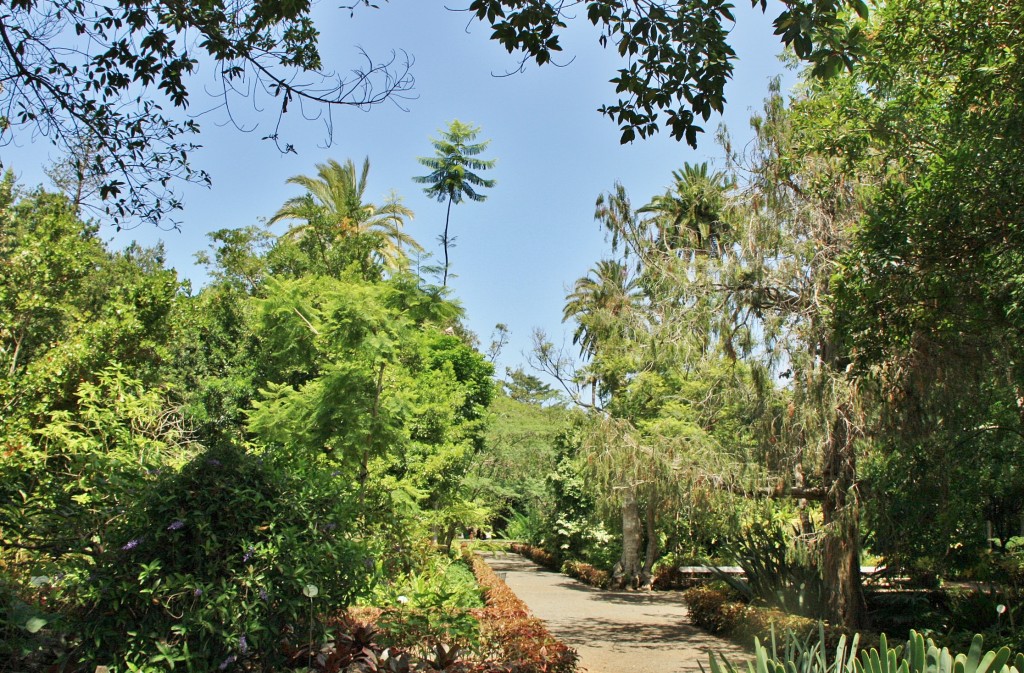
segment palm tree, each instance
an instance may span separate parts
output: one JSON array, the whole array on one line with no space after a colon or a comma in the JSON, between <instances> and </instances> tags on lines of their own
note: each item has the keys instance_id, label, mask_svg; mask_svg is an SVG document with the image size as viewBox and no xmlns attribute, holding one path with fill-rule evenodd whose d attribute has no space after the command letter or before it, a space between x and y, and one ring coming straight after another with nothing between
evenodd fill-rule
<instances>
[{"instance_id":1,"label":"palm tree","mask_svg":"<svg viewBox=\"0 0 1024 673\"><path fill-rule=\"evenodd\" d=\"M656 235L661 248L670 251L687 251L719 257L723 254L723 237L728 233L727 212L727 195L736 185L735 180L718 171L709 174L708 164L692 165L686 162L682 170L673 171L674 182L664 194L655 197L637 213L654 213L658 230Z\"/></svg>"},{"instance_id":2,"label":"palm tree","mask_svg":"<svg viewBox=\"0 0 1024 673\"><path fill-rule=\"evenodd\" d=\"M288 229L287 235L298 238L310 235L318 237L321 249L329 248L333 243L347 237L368 236L373 240L373 254L382 265L391 270L403 268L407 262L406 248L422 252L422 248L403 228L405 220L413 218L413 212L404 205L396 194L392 193L382 206L363 202L370 162L366 157L359 173L350 158L343 165L332 159L323 164L317 164L317 177L302 175L290 177L287 182L304 188L307 193L287 200L270 219L270 224L283 220L299 220L304 223ZM327 222L327 232L317 231L317 223Z\"/></svg>"},{"instance_id":3,"label":"palm tree","mask_svg":"<svg viewBox=\"0 0 1024 673\"><path fill-rule=\"evenodd\" d=\"M572 343L579 345L583 356L588 359L597 355L601 344L611 337L627 335L629 328L627 322L630 312L639 306L642 296L636 278L632 278L628 268L623 262L615 260L601 260L587 275L578 279L574 284L572 292L567 296L563 314L563 322L574 318L577 324Z\"/></svg>"},{"instance_id":4,"label":"palm tree","mask_svg":"<svg viewBox=\"0 0 1024 673\"><path fill-rule=\"evenodd\" d=\"M415 182L428 185L423 192L441 202L448 201L444 232L441 237L445 258L442 286L446 287L449 268L449 224L452 203L457 204L465 198L475 201L484 201L486 196L477 192L477 188L491 188L496 184L495 180L483 178L473 172L490 169L495 165L496 161L477 158L489 146L489 141L473 143L480 131L479 127L453 120L446 131L442 131L440 139L430 139L436 151L434 157L422 157L417 160L431 171L429 175L413 177Z\"/></svg>"}]
</instances>

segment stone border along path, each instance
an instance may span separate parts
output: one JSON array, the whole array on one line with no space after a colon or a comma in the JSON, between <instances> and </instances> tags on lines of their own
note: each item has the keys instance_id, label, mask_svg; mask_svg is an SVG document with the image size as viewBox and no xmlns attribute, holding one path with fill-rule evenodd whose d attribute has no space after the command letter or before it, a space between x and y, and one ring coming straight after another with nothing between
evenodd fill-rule
<instances>
[{"instance_id":1,"label":"stone border along path","mask_svg":"<svg viewBox=\"0 0 1024 673\"><path fill-rule=\"evenodd\" d=\"M708 652L723 653L735 665L749 660L752 656L739 646L705 632L687 623L686 609L675 592L634 592L597 590L561 574L546 570L517 554L498 552L481 554L489 565L547 626L551 633L578 652L580 668L588 673L692 673L708 669Z\"/></svg>"}]
</instances>

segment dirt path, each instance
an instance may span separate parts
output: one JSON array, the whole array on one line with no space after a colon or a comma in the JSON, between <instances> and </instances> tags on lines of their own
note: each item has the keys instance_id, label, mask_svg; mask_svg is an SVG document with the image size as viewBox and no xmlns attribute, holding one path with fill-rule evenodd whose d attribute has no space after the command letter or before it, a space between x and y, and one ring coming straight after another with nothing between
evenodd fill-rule
<instances>
[{"instance_id":1,"label":"dirt path","mask_svg":"<svg viewBox=\"0 0 1024 673\"><path fill-rule=\"evenodd\" d=\"M590 673L674 673L699 671L701 666L708 671L708 651L723 652L734 664L749 658L738 646L708 634L686 623L686 610L674 592L617 592L596 590L565 576L545 570L518 555L496 553L483 556L497 573L504 573L505 582L529 607L536 616L544 620L553 634L578 651L581 667Z\"/></svg>"}]
</instances>

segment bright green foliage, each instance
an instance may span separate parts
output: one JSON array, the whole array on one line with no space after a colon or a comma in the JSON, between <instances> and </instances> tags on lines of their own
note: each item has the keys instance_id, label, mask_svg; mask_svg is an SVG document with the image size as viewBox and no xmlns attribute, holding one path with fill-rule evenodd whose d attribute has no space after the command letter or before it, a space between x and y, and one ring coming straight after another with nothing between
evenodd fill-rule
<instances>
[{"instance_id":1,"label":"bright green foliage","mask_svg":"<svg viewBox=\"0 0 1024 673\"><path fill-rule=\"evenodd\" d=\"M4 374L0 382L0 408L5 421L0 427L0 469L3 473L3 546L21 544L40 558L94 554L102 542L102 530L145 477L145 470L176 463L188 455L186 426L164 392L154 387L158 369L169 355L167 343L174 331L167 319L178 300L179 283L174 272L163 269L160 251L133 247L119 254L107 253L93 229L76 220L64 198L40 192L15 201L11 179L4 182L3 225L0 283L0 351Z\"/></svg>"},{"instance_id":2,"label":"bright green foliage","mask_svg":"<svg viewBox=\"0 0 1024 673\"><path fill-rule=\"evenodd\" d=\"M728 214L729 193L735 186L735 180L718 171L709 174L708 164L693 165L686 163L681 171L673 171L674 182L665 194L657 196L637 212L655 214L656 241L665 251L677 254L683 251L693 250L695 254L722 255L729 229Z\"/></svg>"},{"instance_id":3,"label":"bright green foliage","mask_svg":"<svg viewBox=\"0 0 1024 673\"><path fill-rule=\"evenodd\" d=\"M266 384L249 417L249 429L273 447L310 456L327 455L349 483L358 483L361 496L376 504L363 513L401 539L411 534L411 518L422 511L425 524L445 544L463 527L484 527L490 511L464 489L463 480L480 445L483 412L493 396L492 365L457 337L443 332L438 326L412 320L413 312L395 310L407 306L429 307L434 300L402 279L375 283L310 275L296 280L268 280L267 297L256 301Z\"/></svg>"},{"instance_id":4,"label":"bright green foliage","mask_svg":"<svg viewBox=\"0 0 1024 673\"><path fill-rule=\"evenodd\" d=\"M595 356L600 348L610 350L614 342L629 338L631 330L636 330L634 309L639 307L642 297L637 279L623 262L615 260L601 260L586 275L575 282L571 293L567 296L563 312L563 321L575 320L577 326L573 336L573 343L579 345L582 355L587 358ZM600 379L605 386L614 386L615 377L609 371Z\"/></svg>"},{"instance_id":5,"label":"bright green foliage","mask_svg":"<svg viewBox=\"0 0 1024 673\"><path fill-rule=\"evenodd\" d=\"M423 191L430 197L442 202L448 201L445 227L441 239L445 256L443 279L442 285L446 287L449 268L449 245L453 239L448 236L451 206L462 202L464 198L474 201L485 201L486 195L477 190L494 187L496 180L483 178L475 172L493 168L496 161L478 158L487 148L490 141L474 142L480 131L479 127L453 120L437 139L431 139L436 153L434 157L421 157L417 160L431 171L428 175L413 177L415 182L427 185Z\"/></svg>"},{"instance_id":6,"label":"bright green foliage","mask_svg":"<svg viewBox=\"0 0 1024 673\"><path fill-rule=\"evenodd\" d=\"M81 663L120 671L172 667L208 672L223 664L275 668L284 664L288 651L319 643L324 617L370 589L374 567L408 572L405 549L426 534L448 544L462 529L487 527L492 512L466 477L483 442L485 412L494 394L493 366L456 334L462 311L442 290L398 270L384 281L372 234L338 235L327 249L309 243L307 235L273 240L263 228L215 231L209 256L213 281L197 295L184 294L174 272L164 269L159 249L109 253L62 199L42 192L24 198L4 182L0 341L0 398L5 422L0 430L0 520L4 607L3 634L14 634L10 651L15 656L64 639ZM33 601L44 594L59 617ZM328 232L324 208L312 218ZM46 573L48 585L29 583Z\"/></svg>"},{"instance_id":7,"label":"bright green foliage","mask_svg":"<svg viewBox=\"0 0 1024 673\"><path fill-rule=\"evenodd\" d=\"M566 416L564 409L542 407L499 394L490 405L483 447L473 463L471 475L477 480L478 486L501 518L510 519L514 513L550 512L551 506L545 486L545 478L555 466L555 442Z\"/></svg>"},{"instance_id":8,"label":"bright green foliage","mask_svg":"<svg viewBox=\"0 0 1024 673\"><path fill-rule=\"evenodd\" d=\"M51 410L46 422L33 434L18 435L8 428L7 445L23 442L18 450L8 452L0 463L1 489L0 523L6 544L25 545L37 562L55 574L63 557L94 560L115 543L114 536L125 518L125 510L154 479L159 470L172 470L193 454L183 422L158 392L146 389L140 381L129 378L121 368L112 367L98 373L98 382L82 382L76 393L75 406L68 410Z\"/></svg>"},{"instance_id":9,"label":"bright green foliage","mask_svg":"<svg viewBox=\"0 0 1024 673\"><path fill-rule=\"evenodd\" d=\"M369 604L385 609L377 623L385 632L388 644L425 653L440 644L465 648L480 645L479 623L469 611L484 606L480 589L470 569L460 561L455 561L435 553L431 555L424 567L386 579L368 599Z\"/></svg>"},{"instance_id":10,"label":"bright green foliage","mask_svg":"<svg viewBox=\"0 0 1024 673\"><path fill-rule=\"evenodd\" d=\"M600 519L596 494L584 475L584 470L577 455L579 447L567 446L572 433L566 432L559 439L559 456L555 469L548 474L547 483L551 496L551 504L546 517L543 538L536 541L552 553L558 561L565 559L577 559L592 563L603 569L610 569L615 562L620 546Z\"/></svg>"},{"instance_id":11,"label":"bright green foliage","mask_svg":"<svg viewBox=\"0 0 1024 673\"><path fill-rule=\"evenodd\" d=\"M536 376L529 374L520 367L515 369L506 368L507 379L501 383L505 393L510 399L528 404L539 405L559 399L560 395L556 390Z\"/></svg>"},{"instance_id":12,"label":"bright green foliage","mask_svg":"<svg viewBox=\"0 0 1024 673\"><path fill-rule=\"evenodd\" d=\"M11 418L22 418L33 425L46 409L69 407L79 381L92 379L95 372L117 362L146 378L167 354L164 346L173 329L166 319L176 300L179 284L174 272L162 268L162 250L132 247L117 255L105 252L95 229L80 223L63 197L39 192L14 202L13 184L8 176L4 183L0 210L4 223L0 239L2 270L0 277L0 361L5 376L0 386L0 405Z\"/></svg>"}]
</instances>

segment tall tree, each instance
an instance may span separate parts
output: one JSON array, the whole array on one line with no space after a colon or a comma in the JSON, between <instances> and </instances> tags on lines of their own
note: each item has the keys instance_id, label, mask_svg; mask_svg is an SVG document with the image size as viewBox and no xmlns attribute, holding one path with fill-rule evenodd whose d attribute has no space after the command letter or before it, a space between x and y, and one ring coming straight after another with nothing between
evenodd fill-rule
<instances>
[{"instance_id":1,"label":"tall tree","mask_svg":"<svg viewBox=\"0 0 1024 673\"><path fill-rule=\"evenodd\" d=\"M342 164L332 159L323 164L317 164L317 177L302 175L292 176L287 182L304 188L307 193L289 199L270 219L270 224L283 220L299 220L303 222L289 229L286 235L298 239L309 237L327 264L327 251L339 241L349 237L368 236L373 256L387 268L393 271L405 268L408 262L406 250L422 251L421 246L403 230L404 222L413 217L412 211L403 205L399 198L393 194L381 207L364 201L370 162L366 157L359 172L351 158Z\"/></svg>"},{"instance_id":2,"label":"tall tree","mask_svg":"<svg viewBox=\"0 0 1024 673\"><path fill-rule=\"evenodd\" d=\"M449 270L449 224L452 205L460 203L464 198L477 202L486 200L486 195L479 193L476 189L491 188L496 184L495 180L483 178L474 172L494 168L495 160L482 159L477 156L486 151L490 141L474 142L479 134L479 127L453 120L439 138L431 140L435 150L434 157L422 157L417 160L431 171L428 175L414 177L414 182L429 185L423 189L427 195L442 203L448 201L445 226L441 239L445 255L442 286L446 287Z\"/></svg>"},{"instance_id":3,"label":"tall tree","mask_svg":"<svg viewBox=\"0 0 1024 673\"><path fill-rule=\"evenodd\" d=\"M880 6L865 67L855 74L866 97L861 109L846 112L871 134L834 137L849 156L876 154L892 169L880 177L882 183L844 263L835 317L859 379L880 392L878 422L872 427L878 448L867 456L875 499L868 505L879 551L901 569L930 575L977 561L989 541L1019 527L1021 482L1019 471L1024 432L1024 368L1022 362L1024 275L1024 107L1024 14L1019 2L969 0L910 2L896 1ZM910 530L895 524L898 511L926 524ZM937 540L950 540L957 548L939 556L933 553ZM923 482L935 484L924 493L908 485ZM981 489L973 499L962 497L974 489Z\"/></svg>"}]
</instances>

